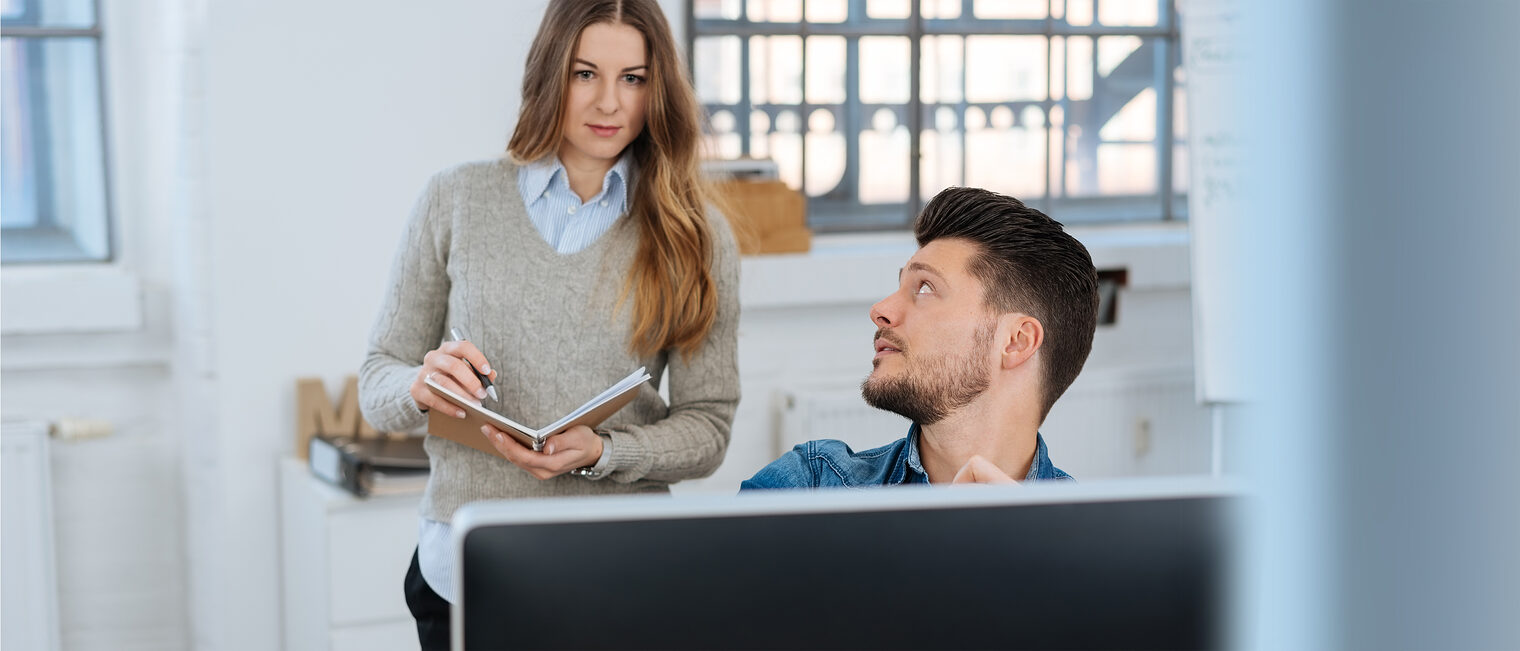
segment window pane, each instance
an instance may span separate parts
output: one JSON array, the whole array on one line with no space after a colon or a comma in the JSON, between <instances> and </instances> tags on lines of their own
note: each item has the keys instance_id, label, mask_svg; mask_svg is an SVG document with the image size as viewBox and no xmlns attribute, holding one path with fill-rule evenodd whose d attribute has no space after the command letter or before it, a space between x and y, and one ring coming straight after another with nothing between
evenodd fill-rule
<instances>
[{"instance_id":1,"label":"window pane","mask_svg":"<svg viewBox=\"0 0 1520 651\"><path fill-rule=\"evenodd\" d=\"M963 134L957 110L949 106L941 106L933 110L932 119L925 120L925 129L920 140L921 156L920 172L921 200L925 203L941 190L951 186L964 184L961 167Z\"/></svg>"},{"instance_id":2,"label":"window pane","mask_svg":"<svg viewBox=\"0 0 1520 651\"><path fill-rule=\"evenodd\" d=\"M1066 21L1069 25L1076 26L1084 26L1091 25L1093 21L1093 7L1096 0L1067 0L1066 5Z\"/></svg>"},{"instance_id":3,"label":"window pane","mask_svg":"<svg viewBox=\"0 0 1520 651\"><path fill-rule=\"evenodd\" d=\"M1047 14L1047 0L974 0L973 11L977 18L990 19L1044 19Z\"/></svg>"},{"instance_id":4,"label":"window pane","mask_svg":"<svg viewBox=\"0 0 1520 651\"><path fill-rule=\"evenodd\" d=\"M807 167L805 193L810 197L817 197L835 193L846 169L846 140L838 125L834 114L830 109L819 108L811 111L807 120L808 132L806 138Z\"/></svg>"},{"instance_id":5,"label":"window pane","mask_svg":"<svg viewBox=\"0 0 1520 651\"><path fill-rule=\"evenodd\" d=\"M1042 100L1046 98L1047 42L1044 36L982 36L966 37L966 95L969 102L992 102L1014 100Z\"/></svg>"},{"instance_id":6,"label":"window pane","mask_svg":"<svg viewBox=\"0 0 1520 651\"><path fill-rule=\"evenodd\" d=\"M1062 188L1064 182L1063 167L1064 166L1065 106L1060 103L1050 108L1047 117L1047 153L1049 182L1047 186L1049 193L1054 197L1060 197L1064 195Z\"/></svg>"},{"instance_id":7,"label":"window pane","mask_svg":"<svg viewBox=\"0 0 1520 651\"><path fill-rule=\"evenodd\" d=\"M1157 0L1099 0L1098 13L1098 23L1107 26L1154 26L1158 24L1159 9Z\"/></svg>"},{"instance_id":8,"label":"window pane","mask_svg":"<svg viewBox=\"0 0 1520 651\"><path fill-rule=\"evenodd\" d=\"M699 101L709 104L737 104L741 98L741 82L743 78L740 68L740 39L736 36L720 36L716 37L697 37L694 42L694 84Z\"/></svg>"},{"instance_id":9,"label":"window pane","mask_svg":"<svg viewBox=\"0 0 1520 651\"><path fill-rule=\"evenodd\" d=\"M909 132L892 109L878 108L869 118L869 127L859 134L861 166L859 178L859 199L862 204L884 204L901 203L907 201L909 188Z\"/></svg>"},{"instance_id":10,"label":"window pane","mask_svg":"<svg viewBox=\"0 0 1520 651\"><path fill-rule=\"evenodd\" d=\"M1105 143L1099 145L1097 150L1098 166L1098 195L1133 195L1152 194L1156 192L1156 153L1154 144L1117 144Z\"/></svg>"},{"instance_id":11,"label":"window pane","mask_svg":"<svg viewBox=\"0 0 1520 651\"><path fill-rule=\"evenodd\" d=\"M758 104L768 103L779 104L800 104L802 100L802 39L798 36L769 36L751 38L751 101Z\"/></svg>"},{"instance_id":12,"label":"window pane","mask_svg":"<svg viewBox=\"0 0 1520 651\"><path fill-rule=\"evenodd\" d=\"M837 23L844 22L848 16L848 5L845 0L809 0L806 4L806 18L808 22L817 23Z\"/></svg>"},{"instance_id":13,"label":"window pane","mask_svg":"<svg viewBox=\"0 0 1520 651\"><path fill-rule=\"evenodd\" d=\"M734 20L739 18L741 0L694 0L692 6L692 16L697 19L715 19Z\"/></svg>"},{"instance_id":14,"label":"window pane","mask_svg":"<svg viewBox=\"0 0 1520 651\"><path fill-rule=\"evenodd\" d=\"M742 154L740 137L736 130L736 118L730 110L718 110L712 114L709 120L710 131L705 137L705 155L721 159L736 159Z\"/></svg>"},{"instance_id":15,"label":"window pane","mask_svg":"<svg viewBox=\"0 0 1520 651\"><path fill-rule=\"evenodd\" d=\"M1025 117L1025 121L1018 121L1012 107L1000 105L987 112L984 123L979 113L969 114L966 123L966 159L965 170L966 184L1008 194L1022 200L1044 197L1045 193L1045 178L1046 134L1043 123L1043 115L1036 105L1025 105L1035 109L1039 122L1034 124L1033 115Z\"/></svg>"},{"instance_id":16,"label":"window pane","mask_svg":"<svg viewBox=\"0 0 1520 651\"><path fill-rule=\"evenodd\" d=\"M959 36L929 36L923 38L921 46L921 101L927 104L942 102L951 103L960 102L963 96L962 87L963 38Z\"/></svg>"},{"instance_id":17,"label":"window pane","mask_svg":"<svg viewBox=\"0 0 1520 651\"><path fill-rule=\"evenodd\" d=\"M794 189L801 189L801 175L802 143L801 134L790 132L772 133L769 138L768 146L771 157L777 164L781 180ZM784 112L778 119L778 123L788 114Z\"/></svg>"},{"instance_id":18,"label":"window pane","mask_svg":"<svg viewBox=\"0 0 1520 651\"><path fill-rule=\"evenodd\" d=\"M769 146L769 137L771 122L769 114L761 110L755 110L751 112L749 125L751 138L749 155L754 158L766 158L770 157Z\"/></svg>"},{"instance_id":19,"label":"window pane","mask_svg":"<svg viewBox=\"0 0 1520 651\"><path fill-rule=\"evenodd\" d=\"M0 257L5 262L108 260L110 255L96 39L88 38L4 39L3 116L3 202L5 232Z\"/></svg>"},{"instance_id":20,"label":"window pane","mask_svg":"<svg viewBox=\"0 0 1520 651\"><path fill-rule=\"evenodd\" d=\"M860 37L859 44L860 78L859 96L862 103L905 103L909 101L910 89L910 76L909 63L910 45L907 37L885 36Z\"/></svg>"},{"instance_id":21,"label":"window pane","mask_svg":"<svg viewBox=\"0 0 1520 651\"><path fill-rule=\"evenodd\" d=\"M1133 66L1144 66L1149 62L1143 58L1131 57L1144 43L1139 36L1105 36L1097 39L1097 70L1099 75L1105 77L1111 76L1116 68L1121 64L1128 63Z\"/></svg>"},{"instance_id":22,"label":"window pane","mask_svg":"<svg viewBox=\"0 0 1520 651\"><path fill-rule=\"evenodd\" d=\"M921 11L925 19L952 19L959 18L961 14L961 0L921 0Z\"/></svg>"},{"instance_id":23,"label":"window pane","mask_svg":"<svg viewBox=\"0 0 1520 651\"><path fill-rule=\"evenodd\" d=\"M1051 99L1061 99L1065 94L1066 73L1065 68L1066 63L1065 48L1065 38L1061 36L1053 36L1051 40L1049 52L1050 60L1050 89Z\"/></svg>"},{"instance_id":24,"label":"window pane","mask_svg":"<svg viewBox=\"0 0 1520 651\"><path fill-rule=\"evenodd\" d=\"M867 0L866 10L868 17L879 19L901 19L910 17L911 5L910 0Z\"/></svg>"},{"instance_id":25,"label":"window pane","mask_svg":"<svg viewBox=\"0 0 1520 651\"><path fill-rule=\"evenodd\" d=\"M747 11L749 20L753 22L800 22L802 18L802 0L747 0Z\"/></svg>"},{"instance_id":26,"label":"window pane","mask_svg":"<svg viewBox=\"0 0 1520 651\"><path fill-rule=\"evenodd\" d=\"M1065 60L1064 67L1067 72L1066 91L1069 98L1073 100L1087 100L1091 98L1094 81L1098 74L1093 64L1093 38L1084 36L1076 36L1065 39Z\"/></svg>"},{"instance_id":27,"label":"window pane","mask_svg":"<svg viewBox=\"0 0 1520 651\"><path fill-rule=\"evenodd\" d=\"M1127 36L1105 36L1097 39L1097 60L1073 56L1067 61L1069 98L1064 102L1059 133L1062 139L1056 171L1063 197L1078 197L1156 195L1159 153L1156 142L1158 121L1156 48L1158 40ZM1075 46L1086 38L1068 38L1068 53L1082 49Z\"/></svg>"},{"instance_id":28,"label":"window pane","mask_svg":"<svg viewBox=\"0 0 1520 651\"><path fill-rule=\"evenodd\" d=\"M846 42L843 36L813 36L806 39L806 95L808 103L829 104L843 103L846 99L845 79L846 55Z\"/></svg>"},{"instance_id":29,"label":"window pane","mask_svg":"<svg viewBox=\"0 0 1520 651\"><path fill-rule=\"evenodd\" d=\"M4 0L0 13L4 26L52 27L57 28L90 28L95 26L96 20L93 0Z\"/></svg>"},{"instance_id":30,"label":"window pane","mask_svg":"<svg viewBox=\"0 0 1520 651\"><path fill-rule=\"evenodd\" d=\"M3 39L4 72L0 79L3 87L3 140L4 164L0 172L3 176L3 186L0 190L0 199L3 203L0 219L5 229L38 226L36 163L36 149L41 143L36 142L35 116L31 108L30 77L26 74L28 59L19 39Z\"/></svg>"},{"instance_id":31,"label":"window pane","mask_svg":"<svg viewBox=\"0 0 1520 651\"><path fill-rule=\"evenodd\" d=\"M769 103L769 76L770 72L769 57L770 46L768 37L757 36L749 38L749 84L750 102L754 104L762 104Z\"/></svg>"},{"instance_id":32,"label":"window pane","mask_svg":"<svg viewBox=\"0 0 1520 651\"><path fill-rule=\"evenodd\" d=\"M1105 141L1153 141L1156 136L1156 100L1155 89L1149 87L1142 90L1127 101L1100 129L1100 138Z\"/></svg>"}]
</instances>

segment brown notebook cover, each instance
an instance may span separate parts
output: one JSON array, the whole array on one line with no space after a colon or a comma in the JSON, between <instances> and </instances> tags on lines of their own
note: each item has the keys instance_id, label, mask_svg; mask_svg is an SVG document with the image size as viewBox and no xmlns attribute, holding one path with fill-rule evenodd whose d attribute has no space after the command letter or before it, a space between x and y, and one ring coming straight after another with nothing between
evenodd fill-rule
<instances>
[{"instance_id":1,"label":"brown notebook cover","mask_svg":"<svg viewBox=\"0 0 1520 651\"><path fill-rule=\"evenodd\" d=\"M543 442L552 436L578 425L595 427L629 403L647 379L631 385L580 416L550 431L535 430L478 405L436 385L430 379L425 383L431 391L463 409L467 415L463 420L431 409L428 419L428 433L497 456L502 456L481 431L482 426L489 424L511 435L524 445L532 449L541 449Z\"/></svg>"}]
</instances>

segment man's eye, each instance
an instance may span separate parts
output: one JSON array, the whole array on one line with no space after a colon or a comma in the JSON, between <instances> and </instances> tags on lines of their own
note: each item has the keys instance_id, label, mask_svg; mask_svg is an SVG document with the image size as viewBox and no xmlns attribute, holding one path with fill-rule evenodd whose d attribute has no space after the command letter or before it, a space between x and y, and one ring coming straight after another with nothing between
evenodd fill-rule
<instances>
[{"instance_id":1,"label":"man's eye","mask_svg":"<svg viewBox=\"0 0 1520 651\"><path fill-rule=\"evenodd\" d=\"M933 289L931 285L926 281L921 281L916 293L920 294L924 294L933 293Z\"/></svg>"}]
</instances>

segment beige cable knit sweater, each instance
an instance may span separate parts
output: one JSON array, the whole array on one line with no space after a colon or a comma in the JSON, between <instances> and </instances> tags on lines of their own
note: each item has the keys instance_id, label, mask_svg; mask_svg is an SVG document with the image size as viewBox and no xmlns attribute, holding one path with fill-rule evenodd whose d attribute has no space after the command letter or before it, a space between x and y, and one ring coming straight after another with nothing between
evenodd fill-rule
<instances>
[{"instance_id":1,"label":"beige cable knit sweater","mask_svg":"<svg viewBox=\"0 0 1520 651\"><path fill-rule=\"evenodd\" d=\"M517 166L503 159L462 165L434 176L413 210L392 268L390 283L360 373L360 400L364 418L383 431L408 431L425 425L426 419L408 394L426 352L440 345L449 326L463 326L497 372L500 403L486 399L487 406L531 426L547 425L642 365L656 380L642 387L633 402L602 424L611 431L614 472L600 482L566 474L543 482L504 460L434 436L425 441L433 470L422 504L422 516L445 523L466 502L489 499L667 491L671 482L710 475L722 462L739 393L736 353L738 253L726 221L710 211L715 241L712 269L719 303L717 318L700 351L687 360L672 351L641 359L628 352L631 303L616 309L618 295L638 243L637 225L626 216L586 250L564 256L554 251L533 227L517 189ZM668 366L670 405L659 396L657 382Z\"/></svg>"}]
</instances>

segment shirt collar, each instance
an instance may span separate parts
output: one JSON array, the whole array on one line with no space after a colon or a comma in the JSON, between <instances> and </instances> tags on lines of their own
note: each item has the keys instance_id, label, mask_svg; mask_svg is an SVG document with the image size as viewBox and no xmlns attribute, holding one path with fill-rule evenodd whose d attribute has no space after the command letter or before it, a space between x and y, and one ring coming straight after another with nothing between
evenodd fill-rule
<instances>
[{"instance_id":1,"label":"shirt collar","mask_svg":"<svg viewBox=\"0 0 1520 651\"><path fill-rule=\"evenodd\" d=\"M1049 458L1047 448L1042 436L1037 432L1036 441L1037 447L1028 472L1024 481L1044 479L1051 479L1056 477L1055 469Z\"/></svg>"},{"instance_id":2,"label":"shirt collar","mask_svg":"<svg viewBox=\"0 0 1520 651\"><path fill-rule=\"evenodd\" d=\"M569 192L568 183L564 165L557 155L552 155L527 164L524 168L525 174L522 179L521 184L527 196L535 200L544 194L556 180ZM627 190L631 185L632 153L625 150L604 178L601 193L607 195L605 199L618 201L621 213L627 211L629 194Z\"/></svg>"},{"instance_id":3,"label":"shirt collar","mask_svg":"<svg viewBox=\"0 0 1520 651\"><path fill-rule=\"evenodd\" d=\"M627 213L628 207L629 190L632 181L631 176L631 152L625 151L610 170L604 179L602 191L606 199L618 201L620 213Z\"/></svg>"},{"instance_id":4,"label":"shirt collar","mask_svg":"<svg viewBox=\"0 0 1520 651\"><path fill-rule=\"evenodd\" d=\"M923 482L928 483L927 473L922 464L919 449L919 439L921 432L919 424L913 423L910 428L907 439L907 452L904 459L904 464L894 471L891 483L904 483L907 479L906 475L910 471L916 473L922 479L915 479L913 483Z\"/></svg>"},{"instance_id":5,"label":"shirt collar","mask_svg":"<svg viewBox=\"0 0 1520 651\"><path fill-rule=\"evenodd\" d=\"M910 470L923 477L921 481L928 482L927 473L923 467L919 450L919 438L922 432L918 423L912 423L907 438L907 452L904 458L904 463L894 470L890 484L904 483ZM1035 453L1024 481L1055 478L1054 467L1048 456L1048 450L1042 436L1037 432Z\"/></svg>"},{"instance_id":6,"label":"shirt collar","mask_svg":"<svg viewBox=\"0 0 1520 651\"><path fill-rule=\"evenodd\" d=\"M524 191L525 196L531 200L535 200L545 193L550 183L564 168L557 156L547 156L541 159L529 163L523 167L523 175L521 181L521 186Z\"/></svg>"}]
</instances>

